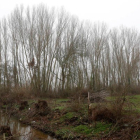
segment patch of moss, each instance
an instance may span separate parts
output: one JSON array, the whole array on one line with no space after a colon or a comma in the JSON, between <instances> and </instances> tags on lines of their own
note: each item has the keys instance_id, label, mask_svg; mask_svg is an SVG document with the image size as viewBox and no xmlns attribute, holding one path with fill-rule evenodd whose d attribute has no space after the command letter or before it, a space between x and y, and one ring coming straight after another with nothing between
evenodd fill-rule
<instances>
[{"instance_id":1,"label":"patch of moss","mask_svg":"<svg viewBox=\"0 0 140 140\"><path fill-rule=\"evenodd\" d=\"M17 109L21 106L17 104L14 104L13 107Z\"/></svg>"},{"instance_id":2,"label":"patch of moss","mask_svg":"<svg viewBox=\"0 0 140 140\"><path fill-rule=\"evenodd\" d=\"M106 132L106 133L110 131L112 124L110 123L101 122L97 122L96 128L94 130L95 135L96 134L102 132Z\"/></svg>"},{"instance_id":3,"label":"patch of moss","mask_svg":"<svg viewBox=\"0 0 140 140\"><path fill-rule=\"evenodd\" d=\"M56 101L57 103L66 102L70 100L68 99L57 99Z\"/></svg>"},{"instance_id":4,"label":"patch of moss","mask_svg":"<svg viewBox=\"0 0 140 140\"><path fill-rule=\"evenodd\" d=\"M9 137L9 134L7 133L4 134L6 135L4 136Z\"/></svg>"},{"instance_id":5,"label":"patch of moss","mask_svg":"<svg viewBox=\"0 0 140 140\"><path fill-rule=\"evenodd\" d=\"M87 117L88 113L88 105L86 104L84 105L82 105L81 109L78 111L79 113L85 116L86 115Z\"/></svg>"},{"instance_id":6,"label":"patch of moss","mask_svg":"<svg viewBox=\"0 0 140 140\"><path fill-rule=\"evenodd\" d=\"M94 130L94 128L91 128L86 125L78 125L80 126L75 126L77 127L73 128L74 132L79 133L85 134L89 134L93 132Z\"/></svg>"},{"instance_id":7,"label":"patch of moss","mask_svg":"<svg viewBox=\"0 0 140 140\"><path fill-rule=\"evenodd\" d=\"M28 100L28 103L29 105L35 103L37 101L33 100Z\"/></svg>"},{"instance_id":8,"label":"patch of moss","mask_svg":"<svg viewBox=\"0 0 140 140\"><path fill-rule=\"evenodd\" d=\"M58 109L61 110L62 110L66 107L64 106L58 106L54 108L54 110Z\"/></svg>"},{"instance_id":9,"label":"patch of moss","mask_svg":"<svg viewBox=\"0 0 140 140\"><path fill-rule=\"evenodd\" d=\"M140 139L140 130L139 130L135 132L134 131L133 137L137 138L135 139Z\"/></svg>"},{"instance_id":10,"label":"patch of moss","mask_svg":"<svg viewBox=\"0 0 140 140\"><path fill-rule=\"evenodd\" d=\"M2 108L5 109L6 109L7 105L3 105Z\"/></svg>"},{"instance_id":11,"label":"patch of moss","mask_svg":"<svg viewBox=\"0 0 140 140\"><path fill-rule=\"evenodd\" d=\"M69 113L65 114L65 118L68 119L70 119L76 115L74 112L67 112Z\"/></svg>"},{"instance_id":12,"label":"patch of moss","mask_svg":"<svg viewBox=\"0 0 140 140\"><path fill-rule=\"evenodd\" d=\"M74 118L72 117L76 116L76 113L74 112L69 112L67 113L60 118L60 122L62 122L69 119Z\"/></svg>"},{"instance_id":13,"label":"patch of moss","mask_svg":"<svg viewBox=\"0 0 140 140\"><path fill-rule=\"evenodd\" d=\"M63 139L66 138L72 139L74 136L73 132L71 130L73 129L69 127L64 127L66 128L62 128L56 131L56 135L61 136Z\"/></svg>"},{"instance_id":14,"label":"patch of moss","mask_svg":"<svg viewBox=\"0 0 140 140\"><path fill-rule=\"evenodd\" d=\"M91 127L86 125L82 125L76 126L77 127L73 128L74 132L87 135L96 135L102 132L106 132L105 133L109 132L110 128L111 128L112 124L103 123L101 122L97 122L96 127L91 126L93 127Z\"/></svg>"}]
</instances>

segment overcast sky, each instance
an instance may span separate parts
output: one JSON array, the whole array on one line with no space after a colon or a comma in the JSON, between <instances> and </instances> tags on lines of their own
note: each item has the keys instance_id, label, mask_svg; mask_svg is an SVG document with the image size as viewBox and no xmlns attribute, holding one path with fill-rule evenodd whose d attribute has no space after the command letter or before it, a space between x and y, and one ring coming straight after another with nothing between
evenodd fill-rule
<instances>
[{"instance_id":1,"label":"overcast sky","mask_svg":"<svg viewBox=\"0 0 140 140\"><path fill-rule=\"evenodd\" d=\"M38 5L42 3L48 6L49 7L54 7L59 8L63 6L66 11L79 17L80 20L86 19L93 22L98 22L98 21L107 23L109 26L110 27L118 27L122 25L128 27L132 27L138 29L140 32L140 0L41 0L1 0L0 5L0 18L8 16L11 12L16 6L20 6L22 4L25 6L23 7L30 6L34 6Z\"/></svg>"}]
</instances>

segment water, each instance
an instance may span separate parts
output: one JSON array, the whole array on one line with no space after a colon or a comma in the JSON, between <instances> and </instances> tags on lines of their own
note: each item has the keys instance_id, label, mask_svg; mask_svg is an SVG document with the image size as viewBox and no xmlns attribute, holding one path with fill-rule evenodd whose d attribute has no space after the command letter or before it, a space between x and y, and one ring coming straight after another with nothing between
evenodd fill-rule
<instances>
[{"instance_id":1,"label":"water","mask_svg":"<svg viewBox=\"0 0 140 140\"><path fill-rule=\"evenodd\" d=\"M35 129L28 125L23 124L16 120L12 118L8 118L7 115L3 114L5 113L0 112L0 125L7 125L8 123L8 127L9 125L12 133L12 136L13 134L15 140L56 140L56 139L51 137L44 133Z\"/></svg>"}]
</instances>

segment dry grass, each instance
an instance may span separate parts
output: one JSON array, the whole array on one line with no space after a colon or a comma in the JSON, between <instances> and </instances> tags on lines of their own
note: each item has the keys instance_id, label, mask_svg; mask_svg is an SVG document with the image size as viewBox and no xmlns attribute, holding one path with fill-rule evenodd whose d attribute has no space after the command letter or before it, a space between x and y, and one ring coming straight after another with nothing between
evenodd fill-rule
<instances>
[{"instance_id":1,"label":"dry grass","mask_svg":"<svg viewBox=\"0 0 140 140\"><path fill-rule=\"evenodd\" d=\"M94 122L99 121L103 121L114 122L115 121L115 117L112 111L106 107L102 104L100 104L96 105L95 107L93 107L89 105L88 110L89 121L91 122L94 121Z\"/></svg>"},{"instance_id":2,"label":"dry grass","mask_svg":"<svg viewBox=\"0 0 140 140\"><path fill-rule=\"evenodd\" d=\"M132 105L131 102L124 97L123 96L119 96L110 101L107 101L105 102L92 105L93 104L89 105L88 112L90 121L98 121L102 120L112 122L117 122L125 118L127 121L126 111L128 116L129 113L130 115L132 111L133 113L132 107L133 103Z\"/></svg>"},{"instance_id":3,"label":"dry grass","mask_svg":"<svg viewBox=\"0 0 140 140\"><path fill-rule=\"evenodd\" d=\"M9 91L11 92L6 93L5 91L5 93L1 93L2 99L1 97L1 102L5 105L11 104L18 103L22 100L24 99L28 99L32 98L31 89L30 88L20 87L16 87L18 88L13 88Z\"/></svg>"},{"instance_id":4,"label":"dry grass","mask_svg":"<svg viewBox=\"0 0 140 140\"><path fill-rule=\"evenodd\" d=\"M85 99L76 98L78 99L74 98L76 99L72 99L70 105L69 103L69 107L71 111L78 112L82 110L84 105L84 101L83 100Z\"/></svg>"},{"instance_id":5,"label":"dry grass","mask_svg":"<svg viewBox=\"0 0 140 140\"><path fill-rule=\"evenodd\" d=\"M16 88L12 88L11 93L12 94L14 95L14 93L16 97L19 98L19 97L22 98L31 98L32 94L33 96L32 89L29 87L18 87Z\"/></svg>"},{"instance_id":6,"label":"dry grass","mask_svg":"<svg viewBox=\"0 0 140 140\"><path fill-rule=\"evenodd\" d=\"M87 100L88 94L88 89L81 89L83 90L78 90L72 93L71 92L70 100L71 98L71 102L69 106L70 106L71 111L81 111L85 105L86 104L88 103L88 98Z\"/></svg>"}]
</instances>

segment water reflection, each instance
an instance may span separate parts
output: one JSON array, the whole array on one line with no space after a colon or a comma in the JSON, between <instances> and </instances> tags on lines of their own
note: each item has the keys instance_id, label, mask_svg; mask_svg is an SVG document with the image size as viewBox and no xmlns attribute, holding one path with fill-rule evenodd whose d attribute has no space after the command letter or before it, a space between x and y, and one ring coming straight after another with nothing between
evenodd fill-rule
<instances>
[{"instance_id":1,"label":"water reflection","mask_svg":"<svg viewBox=\"0 0 140 140\"><path fill-rule=\"evenodd\" d=\"M14 136L16 140L57 140L53 138L52 138L49 136L37 130L32 128L32 127L25 125L14 119L11 119L6 116L8 115L3 114L5 113L0 112L0 125L5 125L10 124L11 131Z\"/></svg>"}]
</instances>

